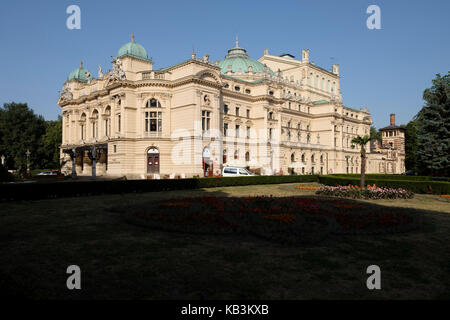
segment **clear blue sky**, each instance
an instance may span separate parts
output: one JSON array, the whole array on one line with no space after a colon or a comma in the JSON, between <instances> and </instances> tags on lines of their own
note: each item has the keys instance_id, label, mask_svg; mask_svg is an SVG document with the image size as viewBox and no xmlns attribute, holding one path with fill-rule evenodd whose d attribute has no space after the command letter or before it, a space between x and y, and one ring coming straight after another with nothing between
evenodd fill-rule
<instances>
[{"instance_id":1,"label":"clear blue sky","mask_svg":"<svg viewBox=\"0 0 450 320\"><path fill-rule=\"evenodd\" d=\"M377 128L387 125L389 113L396 112L398 124L407 123L423 105L422 94L437 73L446 74L450 69L450 18L450 0L411 1L401 0L377 1L354 0L336 1L329 0L315 1L247 1L241 0L213 1L173 1L131 0L123 1L88 0L2 1L0 8L0 57L1 65L0 88L0 104L13 101L24 102L47 119L55 119L61 110L56 104L58 93L69 73L78 67L81 59L95 77L99 63L106 70L111 68L110 61L121 46L129 41L131 32L135 33L137 42L145 47L155 63L155 68L161 68L189 59L193 46L198 55L209 53L213 60L222 59L228 49L234 46L235 35L239 34L240 46L246 48L253 59L261 57L265 48L269 48L271 54L291 53L299 58L302 47L310 49L310 59L328 70L332 63L331 56L341 67L341 87L345 105L354 108L369 107ZM380 5L382 30L368 30L366 8L372 4ZM66 8L73 3L81 7L81 30L68 30Z\"/></svg>"}]
</instances>

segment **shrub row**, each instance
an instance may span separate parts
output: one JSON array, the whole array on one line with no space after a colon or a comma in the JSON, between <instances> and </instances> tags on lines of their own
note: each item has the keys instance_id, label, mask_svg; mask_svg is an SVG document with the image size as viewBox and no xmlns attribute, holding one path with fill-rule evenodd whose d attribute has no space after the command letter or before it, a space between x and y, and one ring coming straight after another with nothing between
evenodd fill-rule
<instances>
[{"instance_id":1,"label":"shrub row","mask_svg":"<svg viewBox=\"0 0 450 320\"><path fill-rule=\"evenodd\" d=\"M426 176L410 176L404 175L384 174L366 174L366 179L384 180L388 180L417 181L430 181L430 177ZM330 176L348 178L360 178L360 174L334 174Z\"/></svg>"},{"instance_id":2,"label":"shrub row","mask_svg":"<svg viewBox=\"0 0 450 320\"><path fill-rule=\"evenodd\" d=\"M263 176L241 177L209 178L147 180L79 181L44 183L14 184L0 184L0 201L25 200L31 200L64 197L70 197L106 194L113 194L178 190L233 186L272 184L307 182L317 182L318 176L314 175L307 175L301 176L293 175L291 176Z\"/></svg>"},{"instance_id":3,"label":"shrub row","mask_svg":"<svg viewBox=\"0 0 450 320\"><path fill-rule=\"evenodd\" d=\"M383 179L379 178L374 180L370 175L366 177L366 184L372 185L374 184L379 187L402 188L417 193L450 194L450 183L442 181L433 181L429 180L427 181L407 180L410 177L404 176L405 180ZM359 185L360 181L359 176L351 177L329 175L327 176L319 176L319 182L323 184L331 186L346 185Z\"/></svg>"}]
</instances>

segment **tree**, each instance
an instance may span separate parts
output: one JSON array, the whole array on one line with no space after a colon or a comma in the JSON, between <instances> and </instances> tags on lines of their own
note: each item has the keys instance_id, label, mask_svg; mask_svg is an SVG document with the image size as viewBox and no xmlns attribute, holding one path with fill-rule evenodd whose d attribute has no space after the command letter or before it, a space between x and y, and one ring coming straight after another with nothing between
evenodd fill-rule
<instances>
[{"instance_id":1,"label":"tree","mask_svg":"<svg viewBox=\"0 0 450 320\"><path fill-rule=\"evenodd\" d=\"M361 169L360 186L361 188L365 188L365 179L366 159L366 148L365 148L367 144L372 138L367 135L363 136L365 137L358 136L352 139L352 144L361 146L360 152L361 154Z\"/></svg>"},{"instance_id":2,"label":"tree","mask_svg":"<svg viewBox=\"0 0 450 320\"><path fill-rule=\"evenodd\" d=\"M381 132L380 132L373 126L371 126L370 129L370 136L371 140L376 140L381 141L382 139L382 137Z\"/></svg>"},{"instance_id":3,"label":"tree","mask_svg":"<svg viewBox=\"0 0 450 320\"><path fill-rule=\"evenodd\" d=\"M405 164L406 170L413 170L417 172L417 152L418 148L417 135L417 121L413 120L406 125L405 130Z\"/></svg>"},{"instance_id":4,"label":"tree","mask_svg":"<svg viewBox=\"0 0 450 320\"><path fill-rule=\"evenodd\" d=\"M30 163L33 166L39 166L41 157L39 153L39 149L42 135L45 133L45 121L42 116L35 115L33 110L29 109L26 103L12 103L5 104L0 110L0 153L5 155L7 159L7 164L8 168L15 168L24 171L27 163L26 153L27 149L31 152Z\"/></svg>"},{"instance_id":5,"label":"tree","mask_svg":"<svg viewBox=\"0 0 450 320\"><path fill-rule=\"evenodd\" d=\"M417 167L419 174L446 176L450 176L450 86L450 71L448 74L442 77L438 73L433 81L432 87L425 90L423 96L426 105L419 112L416 117L417 123L417 140L418 144L417 155Z\"/></svg>"},{"instance_id":6,"label":"tree","mask_svg":"<svg viewBox=\"0 0 450 320\"><path fill-rule=\"evenodd\" d=\"M42 157L41 166L43 168L60 168L60 153L59 148L61 144L62 140L62 119L60 115L57 121L46 121L46 129L45 133L42 137L41 142L40 151L39 151Z\"/></svg>"}]
</instances>

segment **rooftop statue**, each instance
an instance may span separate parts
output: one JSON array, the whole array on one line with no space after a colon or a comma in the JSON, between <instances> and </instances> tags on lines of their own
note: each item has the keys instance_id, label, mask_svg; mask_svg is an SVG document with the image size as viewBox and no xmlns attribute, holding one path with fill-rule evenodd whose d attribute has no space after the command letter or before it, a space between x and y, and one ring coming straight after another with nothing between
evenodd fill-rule
<instances>
[{"instance_id":1,"label":"rooftop statue","mask_svg":"<svg viewBox=\"0 0 450 320\"><path fill-rule=\"evenodd\" d=\"M73 95L70 90L70 85L67 81L64 85L62 90L57 92L61 93L60 94L60 99L63 100L71 100L73 99Z\"/></svg>"}]
</instances>

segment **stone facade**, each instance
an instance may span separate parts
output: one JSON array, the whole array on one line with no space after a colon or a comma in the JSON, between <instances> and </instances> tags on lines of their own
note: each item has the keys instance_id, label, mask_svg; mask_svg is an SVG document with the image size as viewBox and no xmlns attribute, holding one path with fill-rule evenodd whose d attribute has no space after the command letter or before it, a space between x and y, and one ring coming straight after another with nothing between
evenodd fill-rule
<instances>
[{"instance_id":1,"label":"stone facade","mask_svg":"<svg viewBox=\"0 0 450 320\"><path fill-rule=\"evenodd\" d=\"M332 70L323 69L309 61L309 50L302 50L300 61L290 54L278 56L269 54L267 48L260 60L251 60L237 42L223 61L211 62L208 55L197 58L193 52L189 60L163 69L153 70L153 62L148 58L145 50L133 40L122 48L112 63L112 70L103 74L100 66L97 79L81 67L73 72L66 82L58 102L62 109L63 129L61 155L69 160L64 171L76 170L77 175L91 175L94 167L97 176L137 178L189 177L220 174L223 165L245 167L262 174L358 173L360 169L360 151L350 143L353 137L369 134L372 121L369 111L364 108L358 110L343 106L340 88L339 66L334 64ZM367 172L380 173L380 153L371 153L367 145L369 163ZM395 173L404 172L404 158L398 153L395 162ZM393 139L394 147L400 146L401 141ZM386 144L392 142L386 137Z\"/></svg>"}]
</instances>

